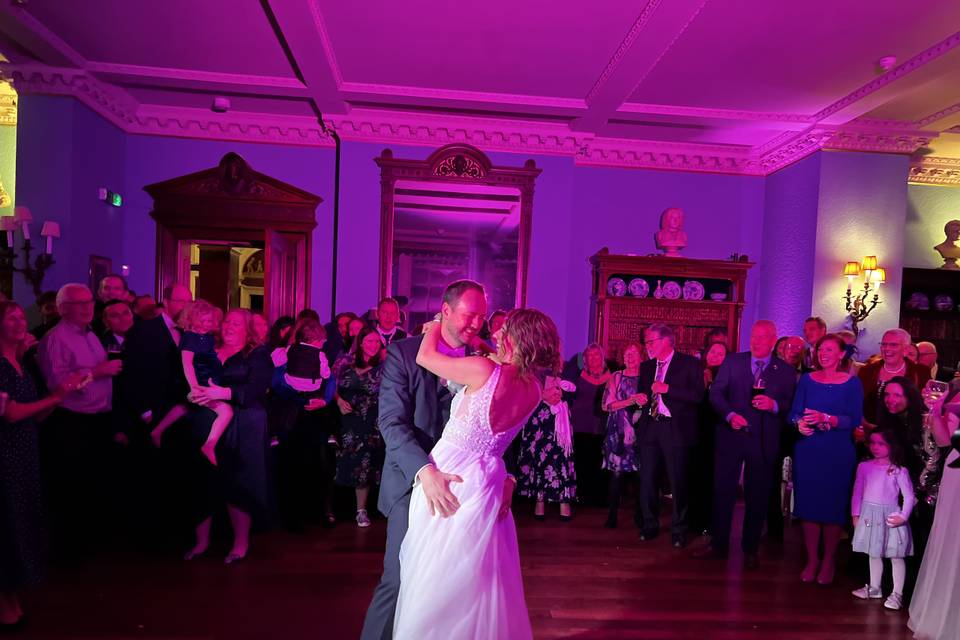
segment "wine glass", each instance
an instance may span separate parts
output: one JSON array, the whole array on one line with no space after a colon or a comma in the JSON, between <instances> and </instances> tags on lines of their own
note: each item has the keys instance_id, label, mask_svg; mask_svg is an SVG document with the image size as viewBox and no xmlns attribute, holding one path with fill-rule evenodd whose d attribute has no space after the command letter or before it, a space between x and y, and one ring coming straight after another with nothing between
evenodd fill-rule
<instances>
[{"instance_id":1,"label":"wine glass","mask_svg":"<svg viewBox=\"0 0 960 640\"><path fill-rule=\"evenodd\" d=\"M949 387L948 383L943 382L931 379L925 385L922 391L922 395L924 402L928 408L932 407L937 401L949 391Z\"/></svg>"}]
</instances>

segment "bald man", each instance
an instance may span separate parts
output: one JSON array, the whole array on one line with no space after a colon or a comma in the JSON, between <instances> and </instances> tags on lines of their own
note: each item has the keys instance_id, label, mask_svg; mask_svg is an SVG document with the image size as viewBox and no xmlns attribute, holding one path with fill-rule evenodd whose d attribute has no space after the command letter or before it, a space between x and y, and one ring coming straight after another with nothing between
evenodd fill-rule
<instances>
[{"instance_id":1,"label":"bald man","mask_svg":"<svg viewBox=\"0 0 960 640\"><path fill-rule=\"evenodd\" d=\"M753 325L750 337L750 351L731 355L725 359L710 390L710 401L721 420L716 429L712 546L694 555L707 558L726 558L728 551L731 526L741 466L744 470L744 518L742 544L745 569L757 569L759 543L775 476L781 433L786 427L786 417L791 407L796 381L796 369L772 353L777 337L777 328L770 320L760 320Z\"/></svg>"}]
</instances>

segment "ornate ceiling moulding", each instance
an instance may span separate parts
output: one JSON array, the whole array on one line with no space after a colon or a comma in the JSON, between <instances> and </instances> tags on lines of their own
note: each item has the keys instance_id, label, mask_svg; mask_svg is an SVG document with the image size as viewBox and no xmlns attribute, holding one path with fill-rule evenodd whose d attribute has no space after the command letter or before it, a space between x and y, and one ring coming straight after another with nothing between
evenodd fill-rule
<instances>
[{"instance_id":1,"label":"ornate ceiling moulding","mask_svg":"<svg viewBox=\"0 0 960 640\"><path fill-rule=\"evenodd\" d=\"M128 132L136 133L205 139L328 147L334 147L334 141L324 132L315 119L295 116L277 116L269 114L215 114L205 109L140 107L135 124L127 128Z\"/></svg>"},{"instance_id":2,"label":"ornate ceiling moulding","mask_svg":"<svg viewBox=\"0 0 960 640\"><path fill-rule=\"evenodd\" d=\"M940 134L936 132L926 131L899 131L864 129L844 128L829 132L829 136L824 145L824 149L903 154L912 154L918 149L928 144Z\"/></svg>"},{"instance_id":3,"label":"ornate ceiling moulding","mask_svg":"<svg viewBox=\"0 0 960 640\"><path fill-rule=\"evenodd\" d=\"M126 92L111 85L99 81L82 70L65 68L20 66L10 68L8 72L15 88L19 94L49 94L74 96L89 107L123 130L128 130L128 126L134 122L138 105Z\"/></svg>"},{"instance_id":4,"label":"ornate ceiling moulding","mask_svg":"<svg viewBox=\"0 0 960 640\"><path fill-rule=\"evenodd\" d=\"M329 119L343 139L369 142L400 143L427 146L435 146L456 143L466 143L488 150L570 156L576 153L583 144L591 139L591 135L572 132L564 125L545 124L481 118L429 118L413 114L401 115L356 110L345 116L333 116Z\"/></svg>"},{"instance_id":5,"label":"ornate ceiling moulding","mask_svg":"<svg viewBox=\"0 0 960 640\"><path fill-rule=\"evenodd\" d=\"M603 71L586 96L586 103L593 102L599 93L619 67L622 61L646 26L650 18L659 6L662 0L649 0L618 47L611 59L607 64Z\"/></svg>"},{"instance_id":6,"label":"ornate ceiling moulding","mask_svg":"<svg viewBox=\"0 0 960 640\"><path fill-rule=\"evenodd\" d=\"M830 136L829 132L818 129L809 129L802 132L781 135L765 145L759 147L756 154L757 172L761 175L768 175L788 166L821 149L824 143Z\"/></svg>"},{"instance_id":7,"label":"ornate ceiling moulding","mask_svg":"<svg viewBox=\"0 0 960 640\"><path fill-rule=\"evenodd\" d=\"M936 157L924 157L912 159L910 167L908 182L912 184L950 186L960 186L960 158Z\"/></svg>"},{"instance_id":8,"label":"ornate ceiling moulding","mask_svg":"<svg viewBox=\"0 0 960 640\"><path fill-rule=\"evenodd\" d=\"M583 146L576 154L575 163L580 166L604 166L671 170L748 175L758 175L756 164L751 158L749 148L715 145L676 144L637 140L595 138Z\"/></svg>"}]
</instances>

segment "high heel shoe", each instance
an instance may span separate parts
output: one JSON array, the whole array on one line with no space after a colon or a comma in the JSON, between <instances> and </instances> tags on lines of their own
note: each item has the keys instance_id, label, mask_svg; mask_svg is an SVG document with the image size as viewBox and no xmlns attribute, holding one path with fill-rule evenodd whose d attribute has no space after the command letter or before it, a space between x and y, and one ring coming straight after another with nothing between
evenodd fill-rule
<instances>
[{"instance_id":1,"label":"high heel shoe","mask_svg":"<svg viewBox=\"0 0 960 640\"><path fill-rule=\"evenodd\" d=\"M801 581L805 583L812 583L814 580L817 573L817 565L807 565L801 573L800 576Z\"/></svg>"}]
</instances>

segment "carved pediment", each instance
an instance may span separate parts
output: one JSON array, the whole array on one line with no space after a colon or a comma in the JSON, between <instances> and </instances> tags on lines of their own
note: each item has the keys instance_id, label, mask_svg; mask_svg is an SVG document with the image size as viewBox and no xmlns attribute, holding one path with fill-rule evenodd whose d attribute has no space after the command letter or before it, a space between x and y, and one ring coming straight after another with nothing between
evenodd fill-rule
<instances>
[{"instance_id":1,"label":"carved pediment","mask_svg":"<svg viewBox=\"0 0 960 640\"><path fill-rule=\"evenodd\" d=\"M276 204L297 205L315 207L322 201L320 197L264 174L253 170L239 154L230 151L223 157L216 167L143 187L158 202L171 198L182 200L186 197L236 199Z\"/></svg>"}]
</instances>

